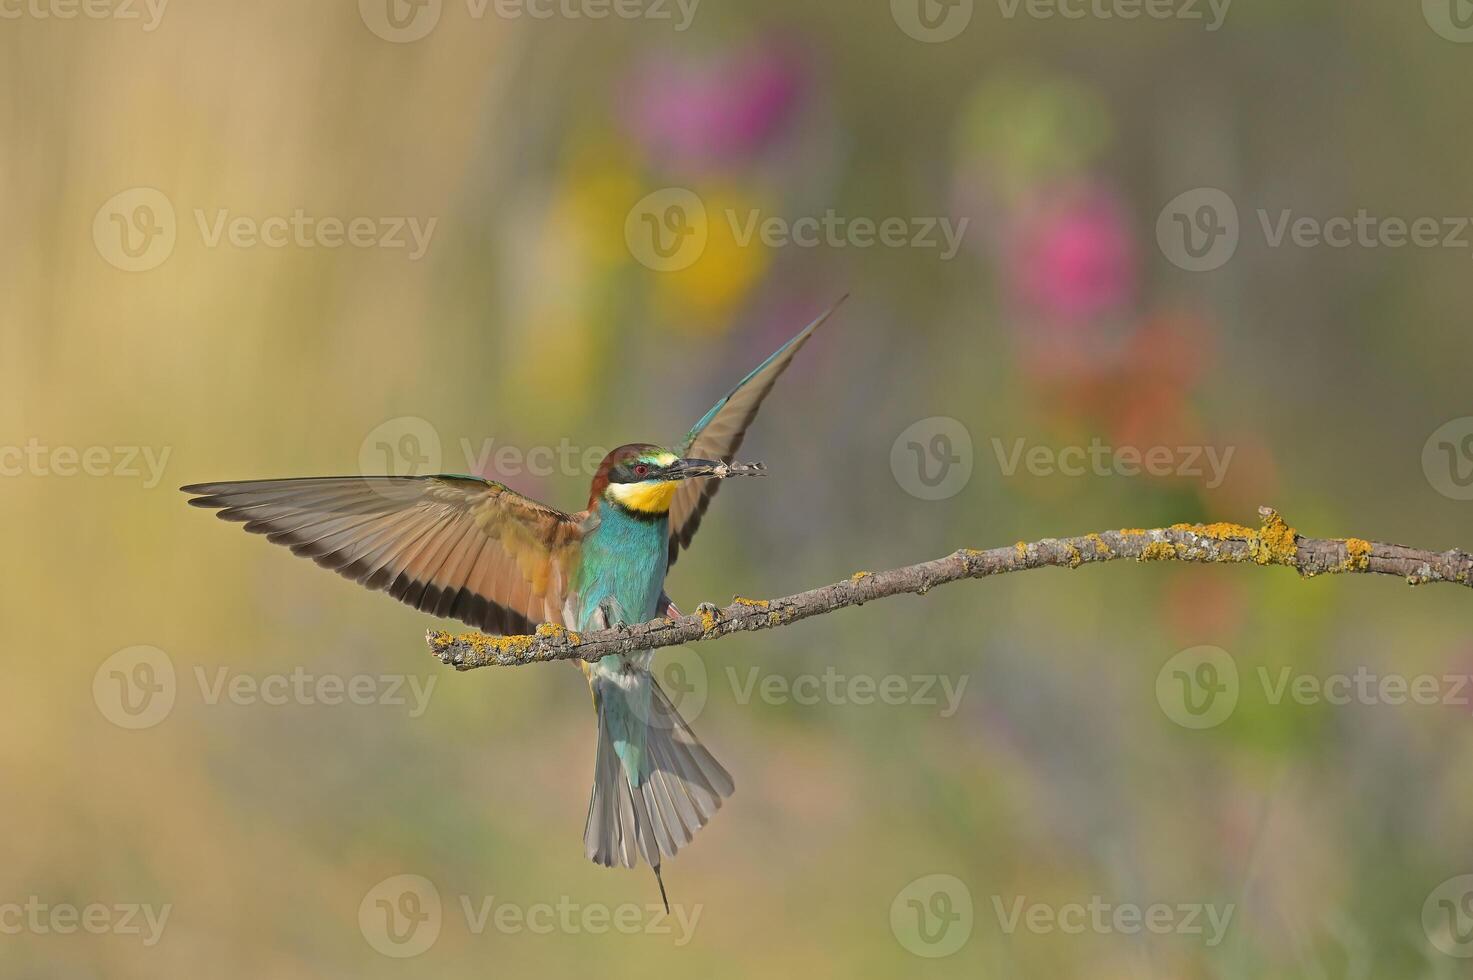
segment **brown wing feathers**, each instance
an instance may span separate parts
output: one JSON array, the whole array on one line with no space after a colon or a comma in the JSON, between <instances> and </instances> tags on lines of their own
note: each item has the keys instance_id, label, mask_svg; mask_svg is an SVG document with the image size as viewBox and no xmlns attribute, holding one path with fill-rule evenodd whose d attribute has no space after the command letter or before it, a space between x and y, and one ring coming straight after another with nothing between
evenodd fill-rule
<instances>
[{"instance_id":1,"label":"brown wing feathers","mask_svg":"<svg viewBox=\"0 0 1473 980\"><path fill-rule=\"evenodd\" d=\"M463 477L344 477L201 484L183 488L193 505L215 509L222 519L243 523L245 528L374 590L383 590L417 609L440 617L457 618L487 632L529 632L541 621L560 621L566 590L579 556L582 532L578 519L516 494L498 483Z\"/></svg>"}]
</instances>

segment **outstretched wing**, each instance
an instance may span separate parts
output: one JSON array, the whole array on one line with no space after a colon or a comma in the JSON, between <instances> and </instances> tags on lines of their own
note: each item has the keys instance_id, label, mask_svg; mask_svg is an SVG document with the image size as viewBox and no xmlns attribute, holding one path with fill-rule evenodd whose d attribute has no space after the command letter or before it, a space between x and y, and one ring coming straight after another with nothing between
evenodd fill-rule
<instances>
[{"instance_id":1,"label":"outstretched wing","mask_svg":"<svg viewBox=\"0 0 1473 980\"><path fill-rule=\"evenodd\" d=\"M243 527L370 588L384 591L415 608L438 617L458 618L486 633L528 633L541 621L561 622L563 604L580 555L583 533L578 519L524 497L497 483L464 476L311 478L200 484L183 487L192 505L216 509L221 519L245 523Z\"/></svg>"},{"instance_id":2,"label":"outstretched wing","mask_svg":"<svg viewBox=\"0 0 1473 980\"><path fill-rule=\"evenodd\" d=\"M841 298L747 376L696 423L679 448L679 456L731 462L760 406L776 382L811 335L843 302ZM722 480L706 478L683 481L673 500L670 512L669 565L675 562L681 548L689 544Z\"/></svg>"}]
</instances>

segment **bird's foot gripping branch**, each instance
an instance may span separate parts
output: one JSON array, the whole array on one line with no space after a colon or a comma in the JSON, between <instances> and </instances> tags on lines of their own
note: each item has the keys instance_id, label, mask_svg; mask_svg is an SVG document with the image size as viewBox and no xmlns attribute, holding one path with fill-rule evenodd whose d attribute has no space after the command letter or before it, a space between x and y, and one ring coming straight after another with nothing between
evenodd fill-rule
<instances>
[{"instance_id":1,"label":"bird's foot gripping branch","mask_svg":"<svg viewBox=\"0 0 1473 980\"><path fill-rule=\"evenodd\" d=\"M1229 523L1179 524L1157 529L1122 529L983 550L963 549L935 560L880 572L858 572L843 581L770 601L737 598L725 608L703 603L693 615L579 634L554 624L542 624L532 636L509 636L431 631L426 636L431 651L443 662L460 670L558 660L585 660L715 638L735 632L768 629L896 594L925 594L930 588L956 581L1044 567L1076 568L1086 564L1118 560L1280 565L1296 569L1305 579L1325 574L1358 573L1395 575L1414 585L1444 581L1473 587L1473 555L1457 550L1434 552L1354 538L1322 539L1301 536L1272 509L1264 507L1258 528Z\"/></svg>"}]
</instances>

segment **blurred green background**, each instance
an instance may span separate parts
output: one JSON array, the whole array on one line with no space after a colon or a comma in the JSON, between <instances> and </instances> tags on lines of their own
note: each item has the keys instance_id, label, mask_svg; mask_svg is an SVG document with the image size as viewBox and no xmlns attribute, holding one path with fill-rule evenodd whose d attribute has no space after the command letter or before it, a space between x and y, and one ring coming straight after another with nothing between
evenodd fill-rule
<instances>
[{"instance_id":1,"label":"blurred green background","mask_svg":"<svg viewBox=\"0 0 1473 980\"><path fill-rule=\"evenodd\" d=\"M695 727L737 778L738 794L664 876L692 931L658 934L649 874L600 870L580 853L594 739L584 682L566 665L454 674L425 651L427 619L187 507L178 485L207 480L433 469L480 472L557 506L581 508L589 475L581 451L676 438L736 379L842 293L852 294L770 398L741 455L767 461L773 476L726 487L669 583L677 603L787 594L849 575L1020 539L1205 519L1250 522L1270 503L1305 533L1468 548L1470 234L1443 242L1472 211L1464 0L1386 5L1239 0L1218 17L1206 3L1070 5L731 2L522 5L392 0L168 4L27 0L2 7L0 122L0 450L7 680L0 695L0 963L14 977L750 976L1465 977L1467 888L1449 880L1473 870L1473 753L1466 681L1473 661L1467 593L1356 576L1300 582L1288 570L1114 565L980 581L663 655L693 692ZM1200 730L1176 721L1168 660L1203 645L1223 650L1237 673L1228 716ZM401 874L431 882L442 904L433 940L413 959L381 954L377 901ZM1438 680L1435 705L1272 697L1284 670L1320 681L1356 673ZM1067 474L1008 458L1017 447L1170 448L1169 475ZM1435 244L1356 238L1339 247L1276 230L1364 213L1381 222L1435 219ZM257 691L294 676L368 685L364 705ZM1171 910L1162 932L1070 917L1091 904ZM95 934L24 907L107 907ZM162 931L128 931L117 906L169 908ZM1188 465L1191 448L1229 460L1219 480ZM898 703L868 703L863 686L893 677ZM595 925L630 902L634 935ZM810 239L798 218L844 218ZM575 918L529 927L561 902ZM1232 916L1214 937L1206 908Z\"/></svg>"}]
</instances>

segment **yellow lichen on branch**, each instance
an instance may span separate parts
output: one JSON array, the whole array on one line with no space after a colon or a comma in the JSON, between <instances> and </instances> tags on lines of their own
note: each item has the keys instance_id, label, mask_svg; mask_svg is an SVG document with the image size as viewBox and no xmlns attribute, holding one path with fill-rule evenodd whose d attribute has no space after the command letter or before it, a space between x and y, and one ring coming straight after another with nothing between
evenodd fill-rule
<instances>
[{"instance_id":1,"label":"yellow lichen on branch","mask_svg":"<svg viewBox=\"0 0 1473 980\"><path fill-rule=\"evenodd\" d=\"M1270 510L1264 514L1264 523L1257 533L1257 546L1254 550L1255 561L1261 565L1275 564L1297 566L1297 532L1291 527L1275 512Z\"/></svg>"},{"instance_id":2,"label":"yellow lichen on branch","mask_svg":"<svg viewBox=\"0 0 1473 980\"><path fill-rule=\"evenodd\" d=\"M1144 547L1137 560L1143 562L1174 560L1180 557L1176 545L1166 541L1153 541Z\"/></svg>"},{"instance_id":3,"label":"yellow lichen on branch","mask_svg":"<svg viewBox=\"0 0 1473 980\"><path fill-rule=\"evenodd\" d=\"M1274 565L1298 566L1297 553L1298 533L1273 510L1265 508L1260 511L1264 523L1256 530L1240 524L1221 522L1206 524L1173 524L1169 530L1182 532L1215 542L1240 542L1248 546L1246 554L1229 553L1211 560L1232 562L1250 559L1260 565Z\"/></svg>"},{"instance_id":4,"label":"yellow lichen on branch","mask_svg":"<svg viewBox=\"0 0 1473 980\"><path fill-rule=\"evenodd\" d=\"M1250 541L1256 537L1258 532L1241 524L1222 522L1208 524L1188 524L1182 523L1171 525L1172 530L1186 531L1208 538L1219 541L1233 540Z\"/></svg>"}]
</instances>

